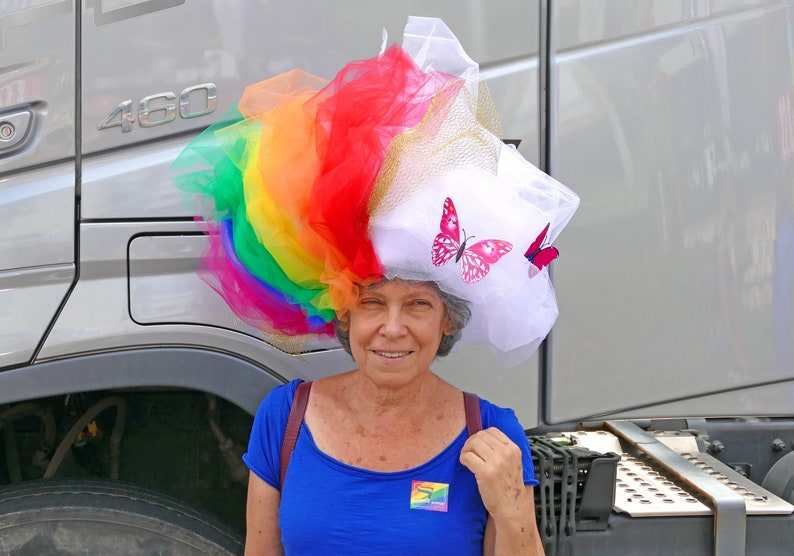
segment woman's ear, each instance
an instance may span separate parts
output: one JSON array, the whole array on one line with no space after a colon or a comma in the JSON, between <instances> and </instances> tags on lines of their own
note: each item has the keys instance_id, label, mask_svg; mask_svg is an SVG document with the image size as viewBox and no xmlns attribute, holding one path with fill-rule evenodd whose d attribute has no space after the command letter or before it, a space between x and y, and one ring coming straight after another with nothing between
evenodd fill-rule
<instances>
[{"instance_id":1,"label":"woman's ear","mask_svg":"<svg viewBox=\"0 0 794 556\"><path fill-rule=\"evenodd\" d=\"M349 332L349 310L345 309L344 310L340 310L336 312L336 316L338 323L340 329L345 332Z\"/></svg>"},{"instance_id":2,"label":"woman's ear","mask_svg":"<svg viewBox=\"0 0 794 556\"><path fill-rule=\"evenodd\" d=\"M445 315L443 320L442 327L442 334L448 336L456 332L453 328L452 324L450 319Z\"/></svg>"}]
</instances>

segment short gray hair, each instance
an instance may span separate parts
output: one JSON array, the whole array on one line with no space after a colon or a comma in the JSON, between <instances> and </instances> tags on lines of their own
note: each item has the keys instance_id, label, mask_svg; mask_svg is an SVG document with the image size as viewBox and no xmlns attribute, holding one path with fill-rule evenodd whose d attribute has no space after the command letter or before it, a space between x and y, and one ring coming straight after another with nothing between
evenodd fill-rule
<instances>
[{"instance_id":1,"label":"short gray hair","mask_svg":"<svg viewBox=\"0 0 794 556\"><path fill-rule=\"evenodd\" d=\"M421 282L433 288L439 296L445 308L445 316L449 321L451 332L447 334L443 334L435 357L443 357L449 354L454 346L461 337L463 328L467 325L471 317L470 302L441 290L434 281ZM335 335L345 351L352 356L350 344L350 331L343 329L339 320L335 318L334 323Z\"/></svg>"}]
</instances>

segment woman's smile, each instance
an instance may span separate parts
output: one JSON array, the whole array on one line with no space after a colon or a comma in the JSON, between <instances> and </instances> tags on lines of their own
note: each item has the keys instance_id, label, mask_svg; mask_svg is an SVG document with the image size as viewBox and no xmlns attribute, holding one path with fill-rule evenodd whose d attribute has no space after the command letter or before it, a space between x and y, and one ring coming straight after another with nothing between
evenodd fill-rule
<instances>
[{"instance_id":1,"label":"woman's smile","mask_svg":"<svg viewBox=\"0 0 794 556\"><path fill-rule=\"evenodd\" d=\"M411 354L411 351L387 351L371 350L376 354L383 357L391 359L395 359L407 356Z\"/></svg>"}]
</instances>

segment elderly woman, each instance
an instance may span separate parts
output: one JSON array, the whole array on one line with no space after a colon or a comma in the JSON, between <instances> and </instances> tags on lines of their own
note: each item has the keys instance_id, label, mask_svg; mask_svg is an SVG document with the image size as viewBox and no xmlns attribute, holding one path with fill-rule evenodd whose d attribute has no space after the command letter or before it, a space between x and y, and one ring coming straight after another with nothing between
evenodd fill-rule
<instances>
[{"instance_id":1,"label":"elderly woman","mask_svg":"<svg viewBox=\"0 0 794 556\"><path fill-rule=\"evenodd\" d=\"M550 244L571 217L579 201L572 192L533 166L499 139L498 123L476 66L441 20L410 17L402 48L395 45L373 58L349 64L330 82L296 70L248 87L237 107L196 139L177 160L176 167L207 166L180 176L177 185L203 199L201 218L210 243L204 276L242 320L262 330L265 340L282 350L298 354L313 336L336 336L355 361L356 369L307 384L297 380L272 390L257 412L245 461L251 469L248 506L247 553L252 554L540 554L532 488L535 483L528 442L513 412L465 394L430 371L433 359L448 354L457 339L488 345L500 363L511 366L529 357L550 329L558 313L546 266L558 253Z\"/></svg>"},{"instance_id":2,"label":"elderly woman","mask_svg":"<svg viewBox=\"0 0 794 556\"><path fill-rule=\"evenodd\" d=\"M532 467L528 443L513 413L481 400L484 430L467 438L463 393L431 372L430 365L436 356L446 354L468 318L467 305L441 292L433 283L391 280L363 288L355 307L338 317L338 334L343 345L353 356L358 369L313 383L303 426L281 492L278 483L278 458L268 451L268 443L279 444L295 383L273 390L259 411L246 460L252 471L249 483L246 554L355 554L543 554L535 522ZM421 504L432 499L439 505Z\"/></svg>"}]
</instances>

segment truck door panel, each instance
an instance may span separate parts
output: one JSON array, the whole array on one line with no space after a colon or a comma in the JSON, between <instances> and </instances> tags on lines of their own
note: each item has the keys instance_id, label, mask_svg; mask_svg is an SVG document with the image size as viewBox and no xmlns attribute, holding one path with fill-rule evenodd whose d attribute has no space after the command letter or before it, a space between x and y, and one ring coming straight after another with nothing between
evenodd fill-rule
<instances>
[{"instance_id":1,"label":"truck door panel","mask_svg":"<svg viewBox=\"0 0 794 556\"><path fill-rule=\"evenodd\" d=\"M74 160L75 58L75 22L72 2L59 1L16 3L4 7L0 13L0 367L23 363L30 359L63 299L74 276L75 164Z\"/></svg>"}]
</instances>

